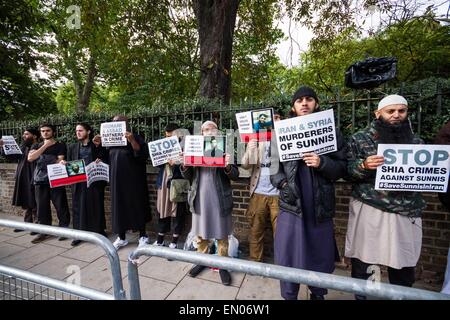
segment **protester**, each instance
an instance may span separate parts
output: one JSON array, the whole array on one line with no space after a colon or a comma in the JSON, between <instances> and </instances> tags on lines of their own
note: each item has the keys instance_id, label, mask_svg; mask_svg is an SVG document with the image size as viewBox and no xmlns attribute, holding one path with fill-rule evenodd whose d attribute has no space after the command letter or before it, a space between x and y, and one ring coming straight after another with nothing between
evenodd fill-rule
<instances>
[{"instance_id":1,"label":"protester","mask_svg":"<svg viewBox=\"0 0 450 320\"><path fill-rule=\"evenodd\" d=\"M24 222L32 223L37 222L37 212L34 187L33 182L33 175L35 168L36 162L28 162L28 155L32 145L37 144L40 135L38 130L34 128L29 128L24 131L22 136L23 142L20 148L22 154L3 155L10 161L18 161L18 163L15 175L15 183L12 201L12 205L20 207L24 210ZM4 143L0 138L0 150ZM14 232L21 232L21 229L14 229ZM37 233L32 232L32 236Z\"/></svg>"},{"instance_id":2,"label":"protester","mask_svg":"<svg viewBox=\"0 0 450 320\"><path fill-rule=\"evenodd\" d=\"M249 250L250 260L260 262L263 260L264 243L264 235L266 228L266 222L268 218L271 222L272 232L275 233L276 225L276 221L279 211L279 192L277 188L273 186L270 180L271 167L271 148L276 149L276 142L275 135L272 135L272 141L259 141L255 139L250 140L241 162L241 168L251 171L250 185L249 189L250 193L250 198L246 215L250 225L249 236ZM274 114L275 121L280 120L280 112L276 111ZM278 163L278 159L272 159Z\"/></svg>"},{"instance_id":3,"label":"protester","mask_svg":"<svg viewBox=\"0 0 450 320\"><path fill-rule=\"evenodd\" d=\"M140 136L131 132L128 122L128 117L118 115L113 118L113 121L125 121L127 127L125 135L127 142L126 146L107 147L110 167L110 185L112 226L113 232L118 234L117 239L113 242L114 248L118 249L127 245L126 234L128 230L139 230L139 247L149 243L145 228L147 222L151 221L151 216L146 175L146 162L149 156L148 146ZM93 141L97 147L101 145L101 136L97 135Z\"/></svg>"},{"instance_id":4,"label":"protester","mask_svg":"<svg viewBox=\"0 0 450 320\"><path fill-rule=\"evenodd\" d=\"M184 229L186 215L188 210L186 201L180 202L174 202L170 201L170 189L172 181L183 178L180 169L180 163L174 160L169 160L169 162L160 166L160 170L156 181L157 195L156 205L158 218L158 231L157 240L152 244L161 246L164 245L164 238L165 234L171 231L171 223L173 220L173 226L174 230L171 241L169 244L169 248L177 248L178 239ZM169 122L165 129L165 136L169 137L177 135L178 125Z\"/></svg>"},{"instance_id":5,"label":"protester","mask_svg":"<svg viewBox=\"0 0 450 320\"><path fill-rule=\"evenodd\" d=\"M450 121L448 121L440 130L435 138L434 143L440 145L450 145ZM447 265L446 269L444 282L443 284L442 293L450 294L450 247L449 249L447 259ZM450 212L450 187L447 187L447 192L443 193L438 193L439 199L446 209Z\"/></svg>"},{"instance_id":6,"label":"protester","mask_svg":"<svg viewBox=\"0 0 450 320\"><path fill-rule=\"evenodd\" d=\"M304 153L301 160L281 162L276 173L271 176L271 183L280 190L280 212L277 219L274 248L275 252L275 263L280 265L325 273L333 273L335 266L336 248L335 244L333 220L335 212L335 195L334 182L346 175L346 147L341 132L336 128L337 151L317 156L314 152ZM290 117L302 117L320 111L318 98L316 92L311 88L302 85L294 94L292 99ZM297 300L300 284L281 281L281 294L284 299L291 300ZM328 291L324 288L320 288L309 286L311 300L323 300Z\"/></svg>"},{"instance_id":7,"label":"protester","mask_svg":"<svg viewBox=\"0 0 450 320\"><path fill-rule=\"evenodd\" d=\"M34 171L33 180L35 188L35 195L37 206L37 211L38 219L40 224L48 225L52 225L52 220L50 200L55 207L60 227L68 227L70 223L70 216L65 187L64 186L52 188L50 186L47 169L47 165L58 163L66 158L66 144L55 140L56 131L54 126L49 124L44 124L40 126L40 132L43 142L33 145L28 155L28 161L32 162L36 161L36 167ZM30 242L37 243L46 240L49 236L44 234L40 234ZM59 237L59 240L66 240L66 237Z\"/></svg>"},{"instance_id":8,"label":"protester","mask_svg":"<svg viewBox=\"0 0 450 320\"><path fill-rule=\"evenodd\" d=\"M412 192L375 190L375 183L376 169L384 163L384 157L377 155L377 144L421 144L422 140L413 134L408 117L408 101L400 95L390 95L385 97L379 102L374 119L368 128L354 134L349 141L348 168L349 179L352 183L352 197L350 201L350 208L345 247L345 256L351 258L352 270L352 277L362 279L368 279L370 275L371 265L383 265L388 267L389 282L393 284L411 287L415 281L415 267L420 256L422 240L422 210L427 206L419 192ZM356 295L356 299L365 299L367 297Z\"/></svg>"},{"instance_id":9,"label":"protester","mask_svg":"<svg viewBox=\"0 0 450 320\"><path fill-rule=\"evenodd\" d=\"M231 155L225 154L225 167L192 167L181 165L181 174L192 183L188 198L191 212L193 213L192 218L192 233L197 235L197 252L208 253L210 241L216 238L218 245L218 256L228 256L228 236L232 234L232 220L233 200L230 180L237 180L239 176L239 172L236 165L229 163ZM201 127L203 136L218 136L218 127L213 121L205 121ZM227 270L220 269L219 273L221 280L224 285L231 285L231 276ZM195 265L189 272L190 277L195 277L207 266L199 265Z\"/></svg>"},{"instance_id":10,"label":"protester","mask_svg":"<svg viewBox=\"0 0 450 320\"><path fill-rule=\"evenodd\" d=\"M106 226L104 207L104 190L106 186L106 181L98 181L93 183L87 188L87 182L77 183L71 186L72 194L72 198L73 228L75 229L95 232L106 236L105 230ZM93 136L93 131L89 124L83 123L76 124L76 135L78 142L71 144L68 148L67 161L84 160L85 167L91 163L100 161L107 162L107 156L105 148L95 145L91 140ZM71 244L75 246L81 243L81 240L73 240Z\"/></svg>"}]
</instances>

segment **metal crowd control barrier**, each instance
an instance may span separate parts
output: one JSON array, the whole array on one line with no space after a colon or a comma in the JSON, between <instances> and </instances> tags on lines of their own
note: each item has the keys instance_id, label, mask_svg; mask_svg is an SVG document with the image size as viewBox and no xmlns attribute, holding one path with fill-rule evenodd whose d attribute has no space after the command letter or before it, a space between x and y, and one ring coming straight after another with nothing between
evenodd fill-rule
<instances>
[{"instance_id":1,"label":"metal crowd control barrier","mask_svg":"<svg viewBox=\"0 0 450 320\"><path fill-rule=\"evenodd\" d=\"M66 292L74 294L81 297L92 298L96 297L102 299L112 299L122 300L126 299L123 285L119 258L117 252L110 241L102 235L92 232L71 229L30 223L21 222L4 219L0 219L0 226L23 230L72 239L80 240L93 243L103 248L109 259L111 268L113 287L113 296L98 292L94 293L94 290L74 285L69 285L62 281L52 279L16 269L0 266L0 275L3 271L7 276L12 277L19 276L18 278L40 285L46 286Z\"/></svg>"},{"instance_id":2,"label":"metal crowd control barrier","mask_svg":"<svg viewBox=\"0 0 450 320\"><path fill-rule=\"evenodd\" d=\"M336 275L310 271L276 265L243 260L239 259L211 255L158 246L154 246L150 245L139 248L130 253L128 260L128 274L130 299L135 300L141 300L141 295L139 282L138 267L135 262L141 255L152 256L156 256L172 260L177 260L202 265L219 268L277 279L290 282L354 293L359 295L396 300L450 300L450 295L414 288L410 288L378 282L369 281Z\"/></svg>"},{"instance_id":3,"label":"metal crowd control barrier","mask_svg":"<svg viewBox=\"0 0 450 320\"><path fill-rule=\"evenodd\" d=\"M61 296L61 300L74 296L81 299L102 300L114 300L114 296L88 288L82 287L77 285L39 275L26 271L10 267L0 265L0 300L9 300L12 298L15 300L20 300L41 299L58 300L58 292ZM5 295L2 298L1 294Z\"/></svg>"}]
</instances>

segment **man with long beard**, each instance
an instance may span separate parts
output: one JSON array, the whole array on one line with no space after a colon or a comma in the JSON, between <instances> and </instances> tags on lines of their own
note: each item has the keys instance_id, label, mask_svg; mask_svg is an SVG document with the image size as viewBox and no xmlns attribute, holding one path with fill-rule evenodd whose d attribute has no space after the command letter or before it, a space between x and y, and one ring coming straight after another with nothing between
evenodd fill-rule
<instances>
[{"instance_id":1,"label":"man with long beard","mask_svg":"<svg viewBox=\"0 0 450 320\"><path fill-rule=\"evenodd\" d=\"M419 192L411 192L375 190L376 168L384 163L384 157L376 155L378 144L423 144L422 140L413 134L408 118L408 103L404 97L397 95L389 95L381 100L375 113L376 118L367 129L356 133L351 137L349 144L348 167L349 179L353 182L345 249L345 256L351 258L352 270L352 277L362 279L368 279L374 269L371 265L383 265L388 267L389 282L393 284L411 287L415 281L415 267L420 256L422 237L422 222L421 217L422 211L426 205ZM357 295L355 299L366 299L366 297Z\"/></svg>"},{"instance_id":2,"label":"man with long beard","mask_svg":"<svg viewBox=\"0 0 450 320\"><path fill-rule=\"evenodd\" d=\"M106 185L105 181L92 182L92 186L88 187L86 182L78 183L71 186L72 196L73 228L75 229L95 232L106 236L105 230L106 226L104 208L104 192ZM76 135L78 142L68 146L67 161L72 161L82 159L86 166L93 162L106 161L107 158L106 149L102 147L94 145L91 139L93 132L92 128L87 123L78 123L76 126ZM81 243L81 240L73 240L71 245L76 246Z\"/></svg>"},{"instance_id":3,"label":"man with long beard","mask_svg":"<svg viewBox=\"0 0 450 320\"><path fill-rule=\"evenodd\" d=\"M24 222L28 222L30 223L37 222L37 217L36 202L34 192L34 186L32 183L35 166L35 162L28 162L28 155L32 145L37 143L40 135L39 131L34 128L29 128L24 131L22 136L23 142L21 149L22 154L6 155L5 156L8 160L17 161L18 159L18 164L15 176L15 182L12 205L21 207L24 211ZM0 139L0 148L5 143ZM14 232L19 232L24 230L18 229L14 229ZM34 231L32 234L35 235Z\"/></svg>"}]
</instances>

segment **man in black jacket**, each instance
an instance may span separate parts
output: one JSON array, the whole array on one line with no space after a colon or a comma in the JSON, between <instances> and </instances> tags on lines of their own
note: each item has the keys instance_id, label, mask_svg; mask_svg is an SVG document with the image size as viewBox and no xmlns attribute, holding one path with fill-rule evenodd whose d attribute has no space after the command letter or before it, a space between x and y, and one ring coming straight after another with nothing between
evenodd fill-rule
<instances>
[{"instance_id":1,"label":"man in black jacket","mask_svg":"<svg viewBox=\"0 0 450 320\"><path fill-rule=\"evenodd\" d=\"M336 250L334 237L333 218L335 210L335 198L334 181L346 175L346 160L345 143L339 130L336 130L337 138L337 151L328 154L318 155L312 152L303 154L303 159L284 162L280 162L278 167L271 177L271 183L280 190L280 211L277 221L274 249L275 263L280 265L327 273L333 273ZM308 87L301 86L294 95L292 101L291 117L304 116L319 111L318 99L314 90ZM283 298L290 300L298 299L299 284L281 281L281 294ZM311 300L323 300L328 289L309 287Z\"/></svg>"},{"instance_id":2,"label":"man in black jacket","mask_svg":"<svg viewBox=\"0 0 450 320\"><path fill-rule=\"evenodd\" d=\"M36 202L34 192L34 186L32 182L35 166L35 162L28 162L28 155L32 145L37 143L37 140L40 135L38 130L33 128L29 128L24 131L22 136L23 142L21 149L22 154L6 155L4 156L9 160L18 162L15 178L15 183L12 204L14 206L20 206L24 211L24 221L32 223L37 221ZM14 229L14 232L19 232L24 230L18 229ZM3 142L0 138L0 147L3 146Z\"/></svg>"}]
</instances>

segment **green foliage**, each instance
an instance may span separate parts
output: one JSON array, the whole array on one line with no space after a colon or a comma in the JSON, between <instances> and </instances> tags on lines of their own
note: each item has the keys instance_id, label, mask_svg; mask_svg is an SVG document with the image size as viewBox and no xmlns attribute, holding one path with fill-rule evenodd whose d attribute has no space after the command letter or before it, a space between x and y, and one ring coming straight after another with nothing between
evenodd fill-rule
<instances>
[{"instance_id":1,"label":"green foliage","mask_svg":"<svg viewBox=\"0 0 450 320\"><path fill-rule=\"evenodd\" d=\"M19 1L2 1L0 5L0 83L0 120L6 119L25 118L35 117L43 112L50 112L55 110L52 91L48 81L42 79L37 75L32 75L31 70L35 70L43 60L35 51L35 41L40 34L42 25L39 10L39 5L37 1L21 0Z\"/></svg>"},{"instance_id":2,"label":"green foliage","mask_svg":"<svg viewBox=\"0 0 450 320\"><path fill-rule=\"evenodd\" d=\"M339 88L344 91L344 74L347 67L353 63L364 59L368 56L378 57L387 56L395 56L398 60L398 72L397 81L391 81L389 85L398 86L401 82L421 80L431 76L447 78L450 74L450 26L442 26L434 20L434 16L430 15L416 18L393 25L368 38L359 39L359 34L355 29L350 28L328 41L312 41L310 50L301 55L301 64L298 68L287 69L280 73L279 67L274 69L276 73L281 74L283 90L292 91L300 83L310 85L322 92L334 93Z\"/></svg>"},{"instance_id":3,"label":"green foliage","mask_svg":"<svg viewBox=\"0 0 450 320\"><path fill-rule=\"evenodd\" d=\"M116 88L103 86L96 84L93 89L92 97L90 103L88 110L89 112L112 111L120 111L121 108L118 107L118 97L119 93ZM69 81L65 84L61 85L56 91L55 99L57 107L59 113L67 115L77 113L76 107L77 99L73 83Z\"/></svg>"}]
</instances>

